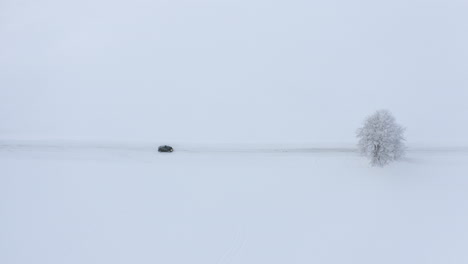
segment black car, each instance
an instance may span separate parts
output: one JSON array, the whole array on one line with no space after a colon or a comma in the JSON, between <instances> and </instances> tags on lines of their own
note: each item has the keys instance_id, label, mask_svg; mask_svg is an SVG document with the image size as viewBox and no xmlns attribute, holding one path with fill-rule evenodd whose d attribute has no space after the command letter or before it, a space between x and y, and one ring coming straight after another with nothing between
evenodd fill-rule
<instances>
[{"instance_id":1,"label":"black car","mask_svg":"<svg viewBox=\"0 0 468 264\"><path fill-rule=\"evenodd\" d=\"M173 148L171 146L163 145L164 146L159 146L158 151L159 152L173 152Z\"/></svg>"}]
</instances>

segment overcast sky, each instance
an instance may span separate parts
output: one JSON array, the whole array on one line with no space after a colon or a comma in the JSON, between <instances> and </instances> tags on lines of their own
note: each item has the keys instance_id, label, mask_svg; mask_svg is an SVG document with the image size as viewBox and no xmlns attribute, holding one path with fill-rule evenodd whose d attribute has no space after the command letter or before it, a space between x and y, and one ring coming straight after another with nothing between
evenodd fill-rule
<instances>
[{"instance_id":1,"label":"overcast sky","mask_svg":"<svg viewBox=\"0 0 468 264\"><path fill-rule=\"evenodd\" d=\"M389 109L407 129L408 141L444 144L468 144L468 0L321 1L211 0L120 1L100 0L65 1L61 0L0 0L0 138L123 140L144 140L174 142L354 142L355 131L366 116L381 108Z\"/></svg>"}]
</instances>

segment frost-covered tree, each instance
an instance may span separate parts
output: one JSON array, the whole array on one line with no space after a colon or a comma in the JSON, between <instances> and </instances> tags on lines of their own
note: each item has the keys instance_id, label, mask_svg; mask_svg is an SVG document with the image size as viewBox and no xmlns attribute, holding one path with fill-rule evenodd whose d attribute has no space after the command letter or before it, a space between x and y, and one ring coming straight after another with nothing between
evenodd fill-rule
<instances>
[{"instance_id":1,"label":"frost-covered tree","mask_svg":"<svg viewBox=\"0 0 468 264\"><path fill-rule=\"evenodd\" d=\"M378 166L382 167L395 160L397 160L403 156L405 152L404 139L404 128L395 122L395 119L389 111L385 110L380 110L366 119L362 128L358 129L357 136L359 140L358 144L359 150L366 157L370 158L372 166Z\"/></svg>"}]
</instances>

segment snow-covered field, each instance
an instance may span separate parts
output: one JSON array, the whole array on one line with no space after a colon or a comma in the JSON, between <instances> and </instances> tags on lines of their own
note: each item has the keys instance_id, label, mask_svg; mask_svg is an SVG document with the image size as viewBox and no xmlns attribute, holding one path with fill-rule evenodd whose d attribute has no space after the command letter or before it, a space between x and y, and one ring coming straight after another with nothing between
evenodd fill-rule
<instances>
[{"instance_id":1,"label":"snow-covered field","mask_svg":"<svg viewBox=\"0 0 468 264\"><path fill-rule=\"evenodd\" d=\"M410 150L407 159L384 168L373 168L351 148L291 148L264 146L252 146L235 149L231 146L216 147L178 146L181 150L170 154L156 153L152 145L73 144L19 143L3 142L0 148L0 263L42 263L46 264L77 263L346 263L441 263L467 263L468 227L465 222L468 216L468 151L464 149L428 149Z\"/></svg>"},{"instance_id":2,"label":"snow-covered field","mask_svg":"<svg viewBox=\"0 0 468 264\"><path fill-rule=\"evenodd\" d=\"M324 0L0 0L0 264L141 264L251 264L466 264L468 259L468 0ZM404 128L409 150L406 159L384 168L374 168L356 152L356 131L368 115L380 109L389 109ZM174 154L157 154L156 147L165 144L175 146Z\"/></svg>"}]
</instances>

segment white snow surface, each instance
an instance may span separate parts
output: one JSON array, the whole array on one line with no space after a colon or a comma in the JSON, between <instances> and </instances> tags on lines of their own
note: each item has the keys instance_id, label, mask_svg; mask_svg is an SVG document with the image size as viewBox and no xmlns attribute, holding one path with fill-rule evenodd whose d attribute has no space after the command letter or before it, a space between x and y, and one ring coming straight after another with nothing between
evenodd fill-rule
<instances>
[{"instance_id":1,"label":"white snow surface","mask_svg":"<svg viewBox=\"0 0 468 264\"><path fill-rule=\"evenodd\" d=\"M153 144L116 144L29 142L2 142L0 149L0 264L27 263L50 264L73 263L278 263L389 263L467 263L468 227L465 222L468 215L468 149L409 149L407 158L384 168L374 168L352 148L332 148L309 146L302 148L279 146L197 146L177 145L175 153L157 153Z\"/></svg>"},{"instance_id":2,"label":"white snow surface","mask_svg":"<svg viewBox=\"0 0 468 264\"><path fill-rule=\"evenodd\" d=\"M0 264L112 264L127 263L274 264L292 263L346 264L452 264L468 263L468 88L468 0L404 0L382 1L360 0L67 0L0 0ZM367 115L379 109L389 109L406 129L408 157L383 169L370 167L367 160L357 155L355 134ZM156 153L158 145L172 144L176 152L169 154Z\"/></svg>"}]
</instances>

